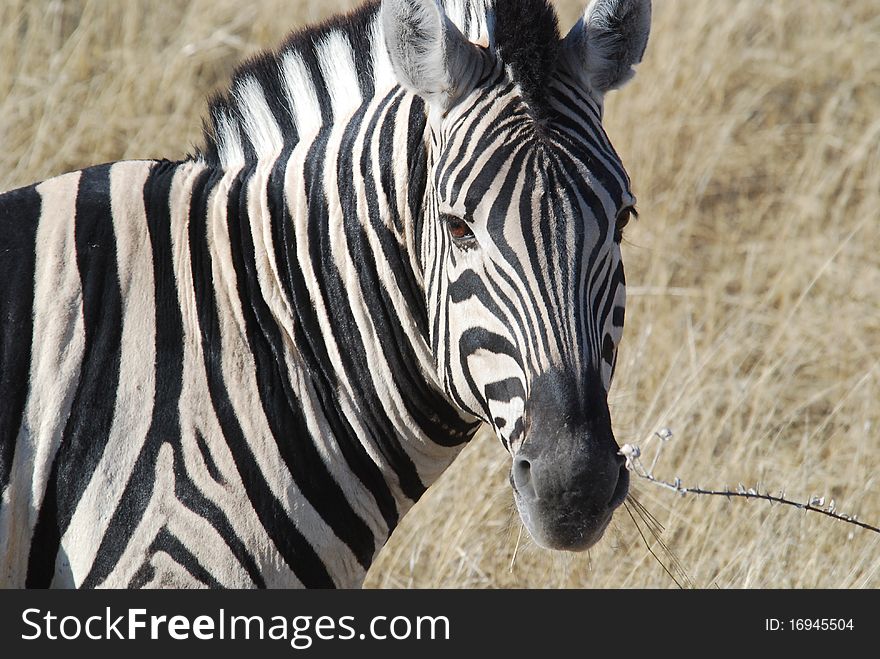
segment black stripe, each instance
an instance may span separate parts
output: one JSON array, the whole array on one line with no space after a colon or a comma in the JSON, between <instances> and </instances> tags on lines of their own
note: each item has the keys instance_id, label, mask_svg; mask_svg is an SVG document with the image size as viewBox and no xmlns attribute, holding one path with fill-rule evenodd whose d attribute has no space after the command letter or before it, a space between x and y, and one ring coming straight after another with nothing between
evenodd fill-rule
<instances>
[{"instance_id":1,"label":"black stripe","mask_svg":"<svg viewBox=\"0 0 880 659\"><path fill-rule=\"evenodd\" d=\"M390 265L389 269L422 335L427 338L427 309L424 294L414 272L406 250L402 250L399 242L406 239L402 213L408 210L418 222L422 219L421 210L412 210L413 196L408 197L409 208L404 210L397 207L394 176L395 158L393 154L394 142L393 130L387 130L405 117L400 113L401 105L396 100L389 109L382 126L377 125L381 111L376 112L370 121L365 134L359 169L364 183L364 193L367 204L367 215L380 241L382 256ZM411 139L407 146L410 175L407 185L407 195L413 195L413 188L424 190L427 167L427 154L422 141L424 126L424 118L420 121L414 117L411 106L408 120L410 131L423 131ZM340 150L339 164L342 175L340 195L345 185L346 193L356 199L355 168L350 156L354 146L354 134L350 134L350 149ZM387 230L381 215L378 192L384 190L398 237ZM373 156L372 142L379 139L378 163ZM420 197L418 204L424 203Z\"/></svg>"},{"instance_id":2,"label":"black stripe","mask_svg":"<svg viewBox=\"0 0 880 659\"><path fill-rule=\"evenodd\" d=\"M254 558L221 508L203 494L193 482L186 470L182 444L174 445L175 457L175 497L188 508L205 519L215 528L239 563L245 569L255 587L265 588L265 583ZM198 177L194 184L190 209L189 240L192 274L197 305L213 302L213 291L208 284L212 279L211 265L205 234L208 217L208 206L211 194L223 173L205 169ZM226 484L213 459L208 442L199 430L195 428L195 439L206 468L211 478L222 485Z\"/></svg>"},{"instance_id":3,"label":"black stripe","mask_svg":"<svg viewBox=\"0 0 880 659\"><path fill-rule=\"evenodd\" d=\"M570 291L571 276L588 265L575 259L565 258L568 254L577 253L584 241L584 219L577 211L577 198L568 181L562 180L557 167L547 167L543 174L545 176L544 189L558 191L560 195L545 195L542 199L542 217L538 220L546 227L555 250L556 257L550 259L552 266L551 276L555 276L562 292L562 299L557 298L557 286L549 286L553 300L551 306L557 319L554 323L558 345L573 347L577 345L571 329L570 317L576 308L577 282ZM568 241L567 230L570 225L574 238L573 242ZM575 309L565 307L569 299L575 303ZM570 265L574 265L574 274L570 272Z\"/></svg>"},{"instance_id":4,"label":"black stripe","mask_svg":"<svg viewBox=\"0 0 880 659\"><path fill-rule=\"evenodd\" d=\"M512 91L514 85L511 83L502 89L486 95L480 102L461 118L459 122L449 128L448 142L460 141L460 148L454 153L448 148L439 154L440 158L436 165L436 171L441 172L436 188L449 199L453 191L449 190L452 174L455 173L467 156L481 158L499 132L506 129L511 115L523 103L518 99L512 99L500 112L488 133L481 134L476 145L471 145L476 132L487 112L491 110L496 103L498 98L502 98ZM466 131L462 140L458 140L461 130Z\"/></svg>"},{"instance_id":5,"label":"black stripe","mask_svg":"<svg viewBox=\"0 0 880 659\"><path fill-rule=\"evenodd\" d=\"M240 565L247 573L253 585L257 588L265 588L265 582L255 560L224 512L201 492L192 481L186 470L182 448L178 443L175 447L174 469L175 473L175 496L186 507L203 518L215 528ZM209 471L213 465L207 448L202 437L197 435L200 449L207 458Z\"/></svg>"},{"instance_id":6,"label":"black stripe","mask_svg":"<svg viewBox=\"0 0 880 659\"><path fill-rule=\"evenodd\" d=\"M523 148L533 137L514 116L508 116L494 124L489 130L479 135L475 141L462 142L454 159L464 161L458 168L451 167L444 169L442 164L437 168L449 182L439 189L446 192L449 203L458 204L462 193L466 194L464 201L466 212L464 219L470 220L474 209L482 199L499 173L500 169L513 155L516 151ZM515 111L518 102L512 101L502 112L507 113ZM480 171L469 186L465 186L475 168Z\"/></svg>"},{"instance_id":7,"label":"black stripe","mask_svg":"<svg viewBox=\"0 0 880 659\"><path fill-rule=\"evenodd\" d=\"M621 163L613 148L609 150L597 140L595 134L602 130L601 125L592 126L596 133L586 130L583 125L568 117L559 115L555 123L554 139L560 147L557 152L561 158L583 161L579 168L576 162L568 169L572 174L572 180L582 181L584 177L580 173L580 167L587 166L593 179L608 192L617 203L622 199L623 189L628 179ZM588 185L578 186L585 189ZM605 161L600 160L600 155Z\"/></svg>"},{"instance_id":8,"label":"black stripe","mask_svg":"<svg viewBox=\"0 0 880 659\"><path fill-rule=\"evenodd\" d=\"M561 71L557 77L557 81L559 85L559 90L563 95L562 104L568 108L572 108L573 103L580 111L585 109L592 115L593 123L600 124L602 120L600 109L589 95L585 91L580 84L570 76Z\"/></svg>"},{"instance_id":9,"label":"black stripe","mask_svg":"<svg viewBox=\"0 0 880 659\"><path fill-rule=\"evenodd\" d=\"M237 275L239 292L250 346L257 373L257 384L268 423L281 455L300 491L338 537L348 545L364 569L368 568L376 549L373 535L366 523L355 513L318 452L315 444L323 439L312 437L288 377L283 348L284 342L275 319L263 297L256 271L256 254L247 214L247 195L244 190L237 201L238 222L229 222L233 264ZM230 216L235 211L230 206Z\"/></svg>"},{"instance_id":10,"label":"black stripe","mask_svg":"<svg viewBox=\"0 0 880 659\"><path fill-rule=\"evenodd\" d=\"M152 421L140 453L99 547L94 563L81 585L84 589L98 587L113 570L141 520L152 497L157 457L164 442L179 443L180 434L179 401L182 388L183 340L183 325L178 298L173 266L169 196L176 168L174 163L163 162L153 165L144 188L144 202L153 258L156 325L155 349L156 353L155 382Z\"/></svg>"},{"instance_id":11,"label":"black stripe","mask_svg":"<svg viewBox=\"0 0 880 659\"><path fill-rule=\"evenodd\" d=\"M70 412L52 468L31 543L27 580L27 587L46 587L51 583L59 545L83 493L91 479L107 444L114 416L115 396L120 374L122 322L122 301L117 266L116 242L113 228L110 189L110 164L85 170L81 173L75 207L75 239L77 264L81 281L84 343L79 382L71 404Z\"/></svg>"},{"instance_id":12,"label":"black stripe","mask_svg":"<svg viewBox=\"0 0 880 659\"><path fill-rule=\"evenodd\" d=\"M605 334L603 338L601 354L602 360L606 362L609 366L613 366L615 351L615 346L610 334Z\"/></svg>"},{"instance_id":13,"label":"black stripe","mask_svg":"<svg viewBox=\"0 0 880 659\"><path fill-rule=\"evenodd\" d=\"M141 565L129 582L127 586L128 589L142 589L155 578L155 569L151 563L151 557L148 557Z\"/></svg>"},{"instance_id":14,"label":"black stripe","mask_svg":"<svg viewBox=\"0 0 880 659\"><path fill-rule=\"evenodd\" d=\"M608 322L609 318L612 314L612 309L615 300L617 287L616 280L613 274L605 279L604 284L605 299L600 312L596 315L597 326L600 331L604 331L605 326Z\"/></svg>"},{"instance_id":15,"label":"black stripe","mask_svg":"<svg viewBox=\"0 0 880 659\"><path fill-rule=\"evenodd\" d=\"M411 102L408 123L407 157L409 176L409 182L407 191L409 211L414 223L412 244L421 246L422 242L423 223L425 218L423 207L429 174L428 167L428 155L426 145L426 121L425 102L419 97L414 97ZM426 310L424 319L419 318L419 327L427 341L428 333L428 325Z\"/></svg>"},{"instance_id":16,"label":"black stripe","mask_svg":"<svg viewBox=\"0 0 880 659\"><path fill-rule=\"evenodd\" d=\"M374 5L368 4L350 13L345 22L344 32L350 44L362 97L365 103L375 95L375 88L372 51L373 47L371 27L376 14Z\"/></svg>"},{"instance_id":17,"label":"black stripe","mask_svg":"<svg viewBox=\"0 0 880 659\"><path fill-rule=\"evenodd\" d=\"M489 291L487 280L491 279L487 271L482 276L469 269L463 271L456 279L448 284L447 293L450 302L455 305L470 299L475 298L488 313L507 327L509 325L505 319L503 310L495 301ZM499 287L495 287L494 293L499 297L504 305L510 312L515 313L513 303Z\"/></svg>"},{"instance_id":18,"label":"black stripe","mask_svg":"<svg viewBox=\"0 0 880 659\"><path fill-rule=\"evenodd\" d=\"M485 386L485 396L488 400L492 400L506 403L510 402L513 398L518 397L525 400L526 393L523 387L523 382L518 378L508 378L504 380L491 383Z\"/></svg>"},{"instance_id":19,"label":"black stripe","mask_svg":"<svg viewBox=\"0 0 880 659\"><path fill-rule=\"evenodd\" d=\"M604 328L613 300L611 285L608 274L613 263L611 252L606 250L599 262L591 259L592 270L587 292L587 297L584 301L585 307L591 314L586 319L589 325L590 344L592 348L591 356L596 358L596 364L598 364L598 357L601 353L604 338L599 335L604 332ZM590 301L592 295L594 299Z\"/></svg>"},{"instance_id":20,"label":"black stripe","mask_svg":"<svg viewBox=\"0 0 880 659\"><path fill-rule=\"evenodd\" d=\"M594 102L577 83L574 83L570 77L564 75L565 79L560 78L560 90L555 90L562 93L563 97L557 107L560 112L564 110L578 114L583 115L585 109L589 117L582 116L581 120L590 126L587 130L604 145L604 150L609 151L614 155L612 159L622 176L622 180L629 184L629 178L624 170L620 157L610 140L602 125L603 115L603 110L602 106L597 107ZM575 130L575 134L583 132L583 128L579 131Z\"/></svg>"},{"instance_id":21,"label":"black stripe","mask_svg":"<svg viewBox=\"0 0 880 659\"><path fill-rule=\"evenodd\" d=\"M497 354L505 355L517 363L521 370L525 371L521 356L515 346L505 337L481 327L472 327L461 334L458 347L460 364L466 364L468 356L481 349ZM478 386L469 370L465 369L464 373L465 379L474 398L478 401L483 411L482 418L491 419L491 414L484 396L484 392L480 391Z\"/></svg>"},{"instance_id":22,"label":"black stripe","mask_svg":"<svg viewBox=\"0 0 880 659\"><path fill-rule=\"evenodd\" d=\"M216 465L210 450L206 442L204 437L200 431L196 428L195 433L195 438L197 446L204 462L209 475L214 481L221 485L226 485L226 482Z\"/></svg>"},{"instance_id":23,"label":"black stripe","mask_svg":"<svg viewBox=\"0 0 880 659\"><path fill-rule=\"evenodd\" d=\"M347 242L350 250L354 247L353 259L364 258L363 267L358 267L361 283L369 279L371 289L380 287L371 250L358 216L355 164L353 158L359 131L366 112L361 111L352 118L343 136L337 162L339 194ZM372 494L391 532L399 521L396 503L384 476L368 454L354 431L348 427L347 431L336 435L349 465ZM373 227L379 238L382 249L397 242L380 218L372 149L380 116L388 109L388 114L383 126L394 125L394 118L399 107L399 99L389 94L374 112L365 132L359 170L362 174L369 218L374 220ZM407 306L416 316L427 315L423 300L420 305L413 291L418 288L411 267L401 259L400 249L391 248L391 269L400 288L408 302ZM387 154L394 136L381 130L380 158L384 165L386 161L382 154ZM402 229L402 222L397 212L395 194L386 191L394 224ZM331 397L323 396L324 409L336 407ZM390 159L380 172L384 181L390 168ZM332 417L342 416L335 412Z\"/></svg>"},{"instance_id":24,"label":"black stripe","mask_svg":"<svg viewBox=\"0 0 880 659\"><path fill-rule=\"evenodd\" d=\"M256 81L262 92L265 101L286 142L295 144L298 138L288 98L284 91L283 75L275 54L265 52L258 55L247 64L247 75L243 75L245 71L240 71L233 86L233 90L238 91L242 88L242 83L250 78ZM236 118L240 126L245 126L244 113L245 107L236 99L235 104ZM245 129L241 133L248 134Z\"/></svg>"},{"instance_id":25,"label":"black stripe","mask_svg":"<svg viewBox=\"0 0 880 659\"><path fill-rule=\"evenodd\" d=\"M599 235L598 239L590 248L589 254L581 263L581 269L578 285L578 293L575 298L577 304L587 304L595 279L596 260L604 247L609 228L609 219L602 203L593 188L585 184L575 185L566 192L574 208L584 207L588 215L584 219L590 218L595 221ZM576 327L575 345L589 344L591 348L589 354L594 356L599 353L601 346L595 334L593 324L588 327L579 322ZM562 173L562 177L574 182L579 182L583 180L578 164L568 155L560 153L556 161ZM607 170L596 168L599 162L593 161L593 172L600 185L609 175ZM583 294L584 300L578 299ZM582 248L577 249L578 254Z\"/></svg>"},{"instance_id":26,"label":"black stripe","mask_svg":"<svg viewBox=\"0 0 880 659\"><path fill-rule=\"evenodd\" d=\"M316 97L319 103L323 126L330 127L334 124L334 116L331 97L328 88L327 83L324 79L317 53L317 47L322 39L311 33L303 42L299 50L303 63L308 69L309 77L313 83Z\"/></svg>"},{"instance_id":27,"label":"black stripe","mask_svg":"<svg viewBox=\"0 0 880 659\"><path fill-rule=\"evenodd\" d=\"M397 158L394 149L394 135L397 122L403 119L399 115L402 100L405 96L401 94L394 97L381 123L377 123L382 113L381 109L373 114L360 164L370 166L370 174L364 173L363 177L368 186L375 183L384 191L388 207L388 213L398 235L404 236L403 218L397 204L397 182L394 169L391 165ZM354 137L358 134L352 129L360 126L363 114L356 116L357 126L349 123L339 151L339 164L352 162L353 158ZM356 172L340 169L340 184L352 186L345 192L354 200L358 198L353 183ZM379 140L379 149L378 156L380 167L373 168L372 140ZM384 219L378 213L369 217L377 224Z\"/></svg>"},{"instance_id":28,"label":"black stripe","mask_svg":"<svg viewBox=\"0 0 880 659\"><path fill-rule=\"evenodd\" d=\"M488 230L495 236L504 236L503 226L510 216L513 205L517 205L517 212L521 225L521 231L526 244L528 260L524 267L540 262L537 250L538 241L534 239L530 240L530 232L537 231L542 223L536 221L533 215L531 195L526 192L517 199L512 198L519 174L524 170L528 172L536 170L536 155L524 148L514 154L509 172L489 212ZM541 314L524 311L535 307L535 302L526 298L530 296L529 288L525 288L520 284L528 281L518 254L505 241L497 240L496 245L508 265L515 266L520 282L516 282L501 268L497 269L498 276L511 288L521 309L525 335L541 342L544 351L549 353L549 333L540 328ZM536 277L540 299L549 301L544 277ZM523 357L528 359L528 353ZM525 349L529 348L528 341Z\"/></svg>"},{"instance_id":29,"label":"black stripe","mask_svg":"<svg viewBox=\"0 0 880 659\"><path fill-rule=\"evenodd\" d=\"M27 399L33 328L33 305L36 258L36 238L43 201L34 186L0 195L0 496L9 483L16 443Z\"/></svg>"}]
</instances>

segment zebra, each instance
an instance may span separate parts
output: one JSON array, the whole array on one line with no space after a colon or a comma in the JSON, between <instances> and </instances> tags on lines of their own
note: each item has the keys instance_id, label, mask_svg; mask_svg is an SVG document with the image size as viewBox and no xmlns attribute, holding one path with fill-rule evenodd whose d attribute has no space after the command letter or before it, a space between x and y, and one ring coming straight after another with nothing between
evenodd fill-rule
<instances>
[{"instance_id":1,"label":"zebra","mask_svg":"<svg viewBox=\"0 0 880 659\"><path fill-rule=\"evenodd\" d=\"M8 587L356 587L402 517L482 426L489 426L511 456L510 483L522 521L537 544L556 550L581 551L598 542L628 491L628 478L611 426L607 398L624 323L625 281L619 246L625 226L637 214L630 180L602 125L605 94L630 80L646 49L652 12L650 0L592 0L564 38L549 0L380 0L293 34L279 49L258 55L237 69L228 90L210 99L203 146L183 160L120 161L72 172L0 196L0 583Z\"/></svg>"}]
</instances>

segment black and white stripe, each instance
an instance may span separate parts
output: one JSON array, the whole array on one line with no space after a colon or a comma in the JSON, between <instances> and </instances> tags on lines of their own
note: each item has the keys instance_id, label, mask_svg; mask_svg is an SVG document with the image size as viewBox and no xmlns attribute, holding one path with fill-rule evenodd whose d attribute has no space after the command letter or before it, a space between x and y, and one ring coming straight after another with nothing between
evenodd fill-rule
<instances>
[{"instance_id":1,"label":"black and white stripe","mask_svg":"<svg viewBox=\"0 0 880 659\"><path fill-rule=\"evenodd\" d=\"M456 68L458 97L441 111L397 60L386 22L391 14L425 4L419 0L388 0L294 35L278 52L257 57L238 71L228 93L213 99L205 149L183 162L128 161L86 169L0 196L0 583L10 586L343 587L357 585L399 520L485 421L512 452L523 439L530 385L542 372L558 367L599 373L607 390L623 322L624 284L614 218L633 203L627 176L601 127L601 95L563 66L532 80L520 65L529 56L509 34L531 9L548 12L542 0L501 3L449 0L445 10L477 52ZM461 217L474 232L474 244L457 244L443 218Z\"/></svg>"}]
</instances>

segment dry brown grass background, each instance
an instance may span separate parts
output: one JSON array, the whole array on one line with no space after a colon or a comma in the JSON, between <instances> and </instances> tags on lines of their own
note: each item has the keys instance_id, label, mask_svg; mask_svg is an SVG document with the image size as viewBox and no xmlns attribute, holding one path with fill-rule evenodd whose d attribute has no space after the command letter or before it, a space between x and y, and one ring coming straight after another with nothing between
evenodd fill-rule
<instances>
[{"instance_id":1,"label":"dry brown grass background","mask_svg":"<svg viewBox=\"0 0 880 659\"><path fill-rule=\"evenodd\" d=\"M665 426L675 432L655 470L659 476L704 485L747 483L802 498L822 494L866 521L880 522L880 109L880 17L875 0L737 0L656 0L652 42L635 82L608 100L607 127L632 176L642 218L629 232L625 253L630 294L627 326L611 400L618 441L640 443ZM1 0L0 5L0 190L94 163L129 157L180 157L198 142L205 98L246 54L277 44L288 30L352 3L336 0L64 0ZM622 510L604 541L587 555L562 555L537 549L524 537L512 565L519 527L506 480L509 460L497 441L481 436L403 522L367 578L369 587L674 587ZM677 496L636 479L635 494L666 527L663 537L697 587L880 587L880 536L817 515L763 503ZM558 2L564 30L572 23L580 5ZM664 562L672 560L651 542Z\"/></svg>"}]
</instances>

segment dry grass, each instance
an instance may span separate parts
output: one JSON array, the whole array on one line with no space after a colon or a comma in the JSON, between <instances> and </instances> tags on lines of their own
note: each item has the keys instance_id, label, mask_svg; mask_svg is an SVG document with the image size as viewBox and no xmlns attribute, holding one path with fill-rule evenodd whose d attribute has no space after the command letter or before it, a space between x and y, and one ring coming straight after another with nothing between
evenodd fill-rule
<instances>
[{"instance_id":1,"label":"dry grass","mask_svg":"<svg viewBox=\"0 0 880 659\"><path fill-rule=\"evenodd\" d=\"M880 151L880 20L875 0L739 0L657 0L652 44L635 83L608 101L608 129L633 177L643 219L628 234L629 321L612 396L618 440L638 443L666 425L677 433L656 469L659 476L680 476L690 484L721 485L742 481L803 496L825 494L866 520L880 521ZM139 0L3 0L0 14L0 190L92 163L126 157L181 156L199 137L203 99L247 52L276 43L288 29L347 2L279 0ZM524 543L510 568L519 529L506 480L507 457L495 441L479 438L406 519L369 575L369 586L524 587L666 587L674 584L648 552L625 512L618 514L613 530L590 555L555 555ZM667 526L664 538L699 587L880 587L880 537L812 514L764 504L685 498L636 482L637 497ZM566 1L563 24L568 25L577 8Z\"/></svg>"}]
</instances>

